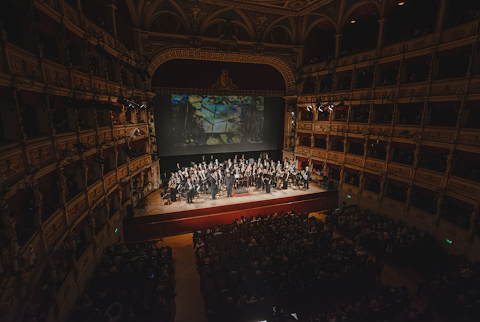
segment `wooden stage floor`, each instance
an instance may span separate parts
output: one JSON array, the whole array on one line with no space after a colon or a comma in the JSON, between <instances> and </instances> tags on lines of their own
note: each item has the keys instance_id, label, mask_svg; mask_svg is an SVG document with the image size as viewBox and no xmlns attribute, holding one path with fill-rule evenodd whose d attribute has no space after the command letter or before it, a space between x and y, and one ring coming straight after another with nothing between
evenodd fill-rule
<instances>
[{"instance_id":1,"label":"wooden stage floor","mask_svg":"<svg viewBox=\"0 0 480 322\"><path fill-rule=\"evenodd\" d=\"M195 198L192 204L188 204L186 199L178 200L170 205L164 205L161 199L160 190L151 193L147 198L147 206L146 210L136 210L135 217L145 216L155 214L162 214L195 210L200 210L200 209L250 203L254 202L302 196L312 194L326 192L328 190L321 188L316 183L311 183L308 190L291 188L284 190L274 190L269 194L263 193L260 191L255 191L255 188L250 188L248 196L226 198L226 193L221 197L217 196L217 200L212 200L210 195L205 196L201 193L200 197Z\"/></svg>"}]
</instances>

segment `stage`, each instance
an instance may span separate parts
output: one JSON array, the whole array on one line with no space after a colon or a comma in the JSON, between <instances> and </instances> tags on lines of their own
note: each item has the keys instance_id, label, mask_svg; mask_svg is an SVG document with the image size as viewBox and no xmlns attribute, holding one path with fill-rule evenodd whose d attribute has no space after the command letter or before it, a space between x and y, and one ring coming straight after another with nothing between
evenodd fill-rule
<instances>
[{"instance_id":1,"label":"stage","mask_svg":"<svg viewBox=\"0 0 480 322\"><path fill-rule=\"evenodd\" d=\"M284 212L292 210L299 212L310 212L335 208L338 204L338 192L326 190L311 182L309 190L291 188L284 190L273 190L269 195L250 187L248 196L236 197L218 197L213 201L209 195L204 196L200 194L191 205L183 198L169 205L164 205L159 191L154 192L147 197L147 206L143 209L136 209L134 218L126 218L124 224L126 242L159 238L163 236L178 234L208 227L227 224L242 216L256 216L264 214Z\"/></svg>"}]
</instances>

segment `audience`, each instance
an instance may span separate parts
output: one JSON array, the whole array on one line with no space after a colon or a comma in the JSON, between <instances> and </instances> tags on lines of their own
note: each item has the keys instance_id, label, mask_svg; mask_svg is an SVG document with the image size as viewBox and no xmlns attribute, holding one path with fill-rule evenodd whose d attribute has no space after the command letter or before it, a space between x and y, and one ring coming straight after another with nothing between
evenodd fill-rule
<instances>
[{"instance_id":1,"label":"audience","mask_svg":"<svg viewBox=\"0 0 480 322\"><path fill-rule=\"evenodd\" d=\"M158 249L155 243L143 243L131 245L113 245L107 248L94 277L87 283L82 298L78 300L76 308L70 317L70 321L89 322L120 322L151 321L168 322L172 321L174 309L174 299L175 295L173 283L174 272L171 248L167 246Z\"/></svg>"}]
</instances>

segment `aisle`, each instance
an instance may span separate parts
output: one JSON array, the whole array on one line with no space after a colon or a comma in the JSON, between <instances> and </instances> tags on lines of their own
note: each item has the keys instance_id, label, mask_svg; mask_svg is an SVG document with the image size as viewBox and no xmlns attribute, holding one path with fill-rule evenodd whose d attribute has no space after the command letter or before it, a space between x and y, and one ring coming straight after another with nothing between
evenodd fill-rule
<instances>
[{"instance_id":1,"label":"aisle","mask_svg":"<svg viewBox=\"0 0 480 322\"><path fill-rule=\"evenodd\" d=\"M196 269L195 256L192 241L192 233L163 238L163 241L158 241L158 246L167 245L172 247L174 266L175 264L175 290L177 293L175 300L176 309L175 318L175 322L207 322L206 315L205 306L200 289L200 277Z\"/></svg>"}]
</instances>

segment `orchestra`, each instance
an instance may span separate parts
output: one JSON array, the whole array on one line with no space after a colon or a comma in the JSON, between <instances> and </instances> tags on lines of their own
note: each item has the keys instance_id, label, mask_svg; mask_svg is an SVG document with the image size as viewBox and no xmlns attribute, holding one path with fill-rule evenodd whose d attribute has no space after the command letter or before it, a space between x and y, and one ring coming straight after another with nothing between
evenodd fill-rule
<instances>
[{"instance_id":1,"label":"orchestra","mask_svg":"<svg viewBox=\"0 0 480 322\"><path fill-rule=\"evenodd\" d=\"M243 187L247 184L256 187L256 189L266 193L271 193L272 188L277 190L286 189L290 187L295 187L299 189L309 189L309 183L311 176L308 166L300 172L297 172L296 163L285 159L282 163L280 160L276 162L268 157L262 159L245 159L244 155L239 159L236 154L233 160L229 159L224 162L220 162L211 155L209 163L205 162L205 158L203 155L201 163L197 164L192 163L192 166L181 168L178 162L168 182L169 195L172 202L176 201L177 194L186 198L188 203L192 203L195 196L211 194L212 200L216 200L217 194L226 192L227 197L232 197L232 191L234 187Z\"/></svg>"}]
</instances>

